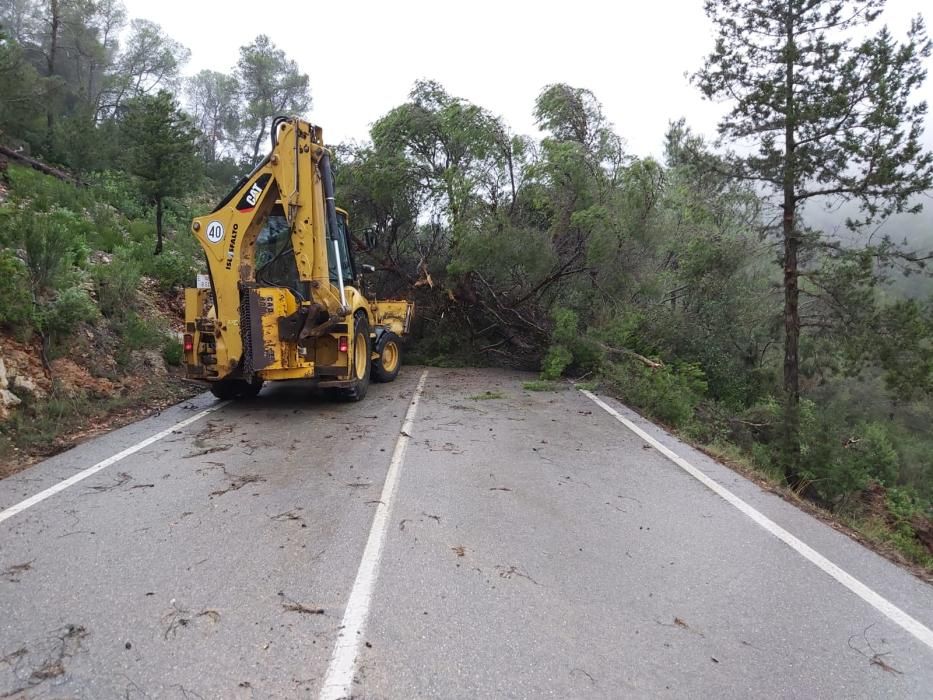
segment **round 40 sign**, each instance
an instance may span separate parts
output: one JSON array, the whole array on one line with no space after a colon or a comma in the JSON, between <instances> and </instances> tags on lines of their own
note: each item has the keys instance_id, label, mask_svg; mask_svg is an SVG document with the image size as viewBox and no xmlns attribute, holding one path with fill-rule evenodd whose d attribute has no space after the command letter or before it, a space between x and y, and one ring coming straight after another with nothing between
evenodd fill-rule
<instances>
[{"instance_id":1,"label":"round 40 sign","mask_svg":"<svg viewBox=\"0 0 933 700\"><path fill-rule=\"evenodd\" d=\"M219 243L224 238L225 232L223 224L218 221L211 221L208 225L206 232L206 238L212 243Z\"/></svg>"}]
</instances>

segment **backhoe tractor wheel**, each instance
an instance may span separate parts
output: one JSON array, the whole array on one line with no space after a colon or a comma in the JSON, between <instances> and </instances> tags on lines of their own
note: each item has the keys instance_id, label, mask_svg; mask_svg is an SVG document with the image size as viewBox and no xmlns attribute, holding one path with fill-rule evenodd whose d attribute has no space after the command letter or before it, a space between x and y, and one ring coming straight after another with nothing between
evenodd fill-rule
<instances>
[{"instance_id":1,"label":"backhoe tractor wheel","mask_svg":"<svg viewBox=\"0 0 933 700\"><path fill-rule=\"evenodd\" d=\"M385 331L376 343L375 351L378 356L373 363L373 379L378 382L391 382L397 377L401 364L401 342L399 337L391 331Z\"/></svg>"},{"instance_id":2,"label":"backhoe tractor wheel","mask_svg":"<svg viewBox=\"0 0 933 700\"><path fill-rule=\"evenodd\" d=\"M372 368L370 330L368 320L365 314L358 314L354 319L354 335L350 367L353 384L346 394L351 401L360 401L365 397L369 385Z\"/></svg>"},{"instance_id":3,"label":"backhoe tractor wheel","mask_svg":"<svg viewBox=\"0 0 933 700\"><path fill-rule=\"evenodd\" d=\"M251 382L243 379L226 379L217 381L212 383L210 389L211 393L217 398L222 400L243 399L251 399L256 397L259 393L263 385L263 380L255 377Z\"/></svg>"}]
</instances>

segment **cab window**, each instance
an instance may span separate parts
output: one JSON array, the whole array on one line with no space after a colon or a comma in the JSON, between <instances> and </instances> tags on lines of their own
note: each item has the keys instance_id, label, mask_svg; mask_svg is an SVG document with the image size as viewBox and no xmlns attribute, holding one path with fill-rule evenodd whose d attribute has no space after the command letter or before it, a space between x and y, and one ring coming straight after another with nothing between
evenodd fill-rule
<instances>
[{"instance_id":1,"label":"cab window","mask_svg":"<svg viewBox=\"0 0 933 700\"><path fill-rule=\"evenodd\" d=\"M352 285L356 277L354 262L350 252L348 224L346 214L337 211L337 230L334 237L328 235L328 255L330 279L333 284L338 284L337 262L334 253L334 240L336 240L340 256L340 265L343 273L344 285Z\"/></svg>"},{"instance_id":2,"label":"cab window","mask_svg":"<svg viewBox=\"0 0 933 700\"><path fill-rule=\"evenodd\" d=\"M284 211L280 205L276 205L272 210L256 240L255 253L255 278L260 284L272 287L286 287L300 295L302 285L300 281L292 244L291 233Z\"/></svg>"}]
</instances>

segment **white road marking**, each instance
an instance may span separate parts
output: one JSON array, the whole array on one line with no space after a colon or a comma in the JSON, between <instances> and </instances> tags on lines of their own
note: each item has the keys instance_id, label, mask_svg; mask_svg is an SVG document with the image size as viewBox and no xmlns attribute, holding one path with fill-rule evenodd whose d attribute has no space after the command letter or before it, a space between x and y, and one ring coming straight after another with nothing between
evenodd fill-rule
<instances>
[{"instance_id":1,"label":"white road marking","mask_svg":"<svg viewBox=\"0 0 933 700\"><path fill-rule=\"evenodd\" d=\"M0 512L0 523L16 515L108 467L162 439L170 434L195 422L230 402L220 402L140 442L127 448L120 452L42 491L23 501Z\"/></svg>"},{"instance_id":2,"label":"white road marking","mask_svg":"<svg viewBox=\"0 0 933 700\"><path fill-rule=\"evenodd\" d=\"M376 511L358 572L349 597L336 643L320 693L320 700L337 700L351 697L353 679L358 654L368 616L394 499L417 408L425 383L428 371L424 369L405 417L391 460L380 499L376 504Z\"/></svg>"},{"instance_id":3,"label":"white road marking","mask_svg":"<svg viewBox=\"0 0 933 700\"><path fill-rule=\"evenodd\" d=\"M767 517L658 441L589 391L581 389L581 392L641 438L650 444L678 466L750 518L764 529L794 550L927 646L933 649L933 631L874 591Z\"/></svg>"}]
</instances>

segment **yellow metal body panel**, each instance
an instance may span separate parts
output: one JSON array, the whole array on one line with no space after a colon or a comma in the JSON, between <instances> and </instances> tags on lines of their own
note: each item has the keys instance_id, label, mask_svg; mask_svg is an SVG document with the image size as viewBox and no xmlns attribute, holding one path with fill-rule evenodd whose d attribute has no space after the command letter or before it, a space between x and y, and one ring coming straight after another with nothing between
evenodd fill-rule
<instances>
[{"instance_id":1,"label":"yellow metal body panel","mask_svg":"<svg viewBox=\"0 0 933 700\"><path fill-rule=\"evenodd\" d=\"M414 303L406 301L379 301L371 303L371 310L375 325L384 326L401 337L409 332L409 328L414 312Z\"/></svg>"}]
</instances>

